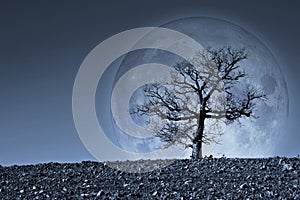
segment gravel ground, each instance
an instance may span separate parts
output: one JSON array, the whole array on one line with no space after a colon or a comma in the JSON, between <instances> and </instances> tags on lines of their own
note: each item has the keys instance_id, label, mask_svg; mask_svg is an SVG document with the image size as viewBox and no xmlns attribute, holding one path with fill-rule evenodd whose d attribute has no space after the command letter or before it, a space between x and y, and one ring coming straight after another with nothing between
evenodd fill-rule
<instances>
[{"instance_id":1,"label":"gravel ground","mask_svg":"<svg viewBox=\"0 0 300 200\"><path fill-rule=\"evenodd\" d=\"M127 165L127 171L137 166L132 162L125 162L105 163L85 161L81 163L69 164L51 163L43 164L5 167L0 166L0 199L300 199L300 187L299 183L300 175L300 157L290 158L274 157L276 158L249 159L225 158L204 158L197 161L187 160L176 160L166 167L145 173L128 173L117 170L110 167L112 164L116 167L120 166L124 169ZM158 160L156 161L137 161L143 165L142 169L147 169L147 165L153 165L153 163L164 163L169 161Z\"/></svg>"}]
</instances>

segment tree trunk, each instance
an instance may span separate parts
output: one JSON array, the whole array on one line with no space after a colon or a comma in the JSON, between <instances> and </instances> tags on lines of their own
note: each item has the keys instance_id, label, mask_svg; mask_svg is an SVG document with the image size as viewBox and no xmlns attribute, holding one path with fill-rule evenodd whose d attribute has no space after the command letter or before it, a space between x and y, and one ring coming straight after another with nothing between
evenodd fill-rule
<instances>
[{"instance_id":1,"label":"tree trunk","mask_svg":"<svg viewBox=\"0 0 300 200\"><path fill-rule=\"evenodd\" d=\"M192 159L197 159L202 158L202 144L203 143L199 142L198 143L193 145Z\"/></svg>"},{"instance_id":2,"label":"tree trunk","mask_svg":"<svg viewBox=\"0 0 300 200\"><path fill-rule=\"evenodd\" d=\"M196 136L194 139L193 144L192 159L197 159L202 158L202 144L204 128L204 122L205 118L200 116L200 117L197 131Z\"/></svg>"}]
</instances>

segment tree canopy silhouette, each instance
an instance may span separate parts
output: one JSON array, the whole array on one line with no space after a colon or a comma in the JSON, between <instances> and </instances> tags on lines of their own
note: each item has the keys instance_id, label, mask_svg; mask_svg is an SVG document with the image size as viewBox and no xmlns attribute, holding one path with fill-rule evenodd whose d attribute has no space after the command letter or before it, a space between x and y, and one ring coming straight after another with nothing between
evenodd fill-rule
<instances>
[{"instance_id":1,"label":"tree canopy silhouette","mask_svg":"<svg viewBox=\"0 0 300 200\"><path fill-rule=\"evenodd\" d=\"M208 48L206 51L198 52L197 55L187 62L186 60L176 64L171 74L171 80L164 83L159 82L148 84L143 88L145 96L145 101L141 104L135 106L129 111L132 114L144 115L151 119L155 119L152 124L154 135L160 138L165 144L165 148L176 144L180 144L187 148L192 148L192 159L202 158L202 153L203 143L208 144L214 142L218 142L218 138L222 133L222 123L230 124L243 117L249 117L254 116L254 110L257 100L264 100L266 96L262 91L250 84L241 84L247 77L247 73L241 68L242 61L247 59L247 54L245 49L237 49L230 47L223 47L216 49Z\"/></svg>"}]
</instances>

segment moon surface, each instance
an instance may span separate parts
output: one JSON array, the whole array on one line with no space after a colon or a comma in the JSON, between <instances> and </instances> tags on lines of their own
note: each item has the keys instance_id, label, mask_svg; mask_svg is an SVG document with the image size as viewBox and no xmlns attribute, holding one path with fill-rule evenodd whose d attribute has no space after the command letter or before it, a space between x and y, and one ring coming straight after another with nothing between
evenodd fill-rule
<instances>
[{"instance_id":1,"label":"moon surface","mask_svg":"<svg viewBox=\"0 0 300 200\"><path fill-rule=\"evenodd\" d=\"M236 48L245 48L248 56L246 60L240 63L241 67L245 70L248 75L243 84L251 84L259 88L267 94L267 100L263 102L258 102L253 113L259 118L249 118L241 119L240 122L225 126L223 130L223 135L219 138L220 144L205 145L203 154L219 157L224 155L228 157L263 157L272 156L279 138L282 137L284 126L288 116L288 94L286 84L282 73L278 64L269 49L257 38L252 34L241 27L232 23L218 19L202 17L194 17L175 20L162 25L161 27L175 30L187 35L192 38L205 48L218 48L226 46L230 46ZM145 49L130 52L119 58L117 62L111 63L118 69L113 73L114 79L109 81L113 86L128 71L139 65L149 63L157 63L171 67L183 59L182 58L169 52L155 49ZM162 145L158 138L134 138L129 134L122 132L113 119L108 119L114 124L112 133L108 137L120 148L140 153L152 151ZM129 103L125 105L128 109L136 103L143 101L142 87L137 87L136 91L130 99ZM136 125L141 127L146 126L142 119L137 119L137 116L132 116ZM103 107L108 106L96 104L98 115ZM181 154L185 157L190 155L191 151L187 150ZM178 151L184 151L181 147L177 146ZM119 115L120 119L127 116ZM97 91L96 98L100 98ZM117 96L116 98L122 98L122 96ZM155 77L152 81L155 82Z\"/></svg>"}]
</instances>

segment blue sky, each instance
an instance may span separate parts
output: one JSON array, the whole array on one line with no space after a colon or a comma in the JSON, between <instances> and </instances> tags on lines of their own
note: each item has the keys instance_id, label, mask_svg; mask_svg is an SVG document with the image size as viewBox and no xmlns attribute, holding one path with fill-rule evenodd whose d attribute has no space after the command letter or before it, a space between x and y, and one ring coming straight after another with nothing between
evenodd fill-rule
<instances>
[{"instance_id":1,"label":"blue sky","mask_svg":"<svg viewBox=\"0 0 300 200\"><path fill-rule=\"evenodd\" d=\"M137 1L120 2L114 1L75 1L50 1L46 2L34 1L25 2L21 1L2 1L0 9L0 92L0 165L6 165L35 163L55 161L62 162L79 162L83 160L94 160L81 142L76 131L72 115L72 89L76 74L83 60L94 47L107 38L122 31L133 28L147 26L157 26L177 18L195 16L207 16L219 18L230 21L243 27L254 34L267 45L277 60L285 77L288 88L290 104L290 111L288 125L284 139L276 149L278 155L294 156L300 153L298 126L298 118L300 97L298 93L299 77L299 46L300 25L297 1L291 1L287 4L281 1L252 1L240 3L239 1L166 1L141 2Z\"/></svg>"}]
</instances>

